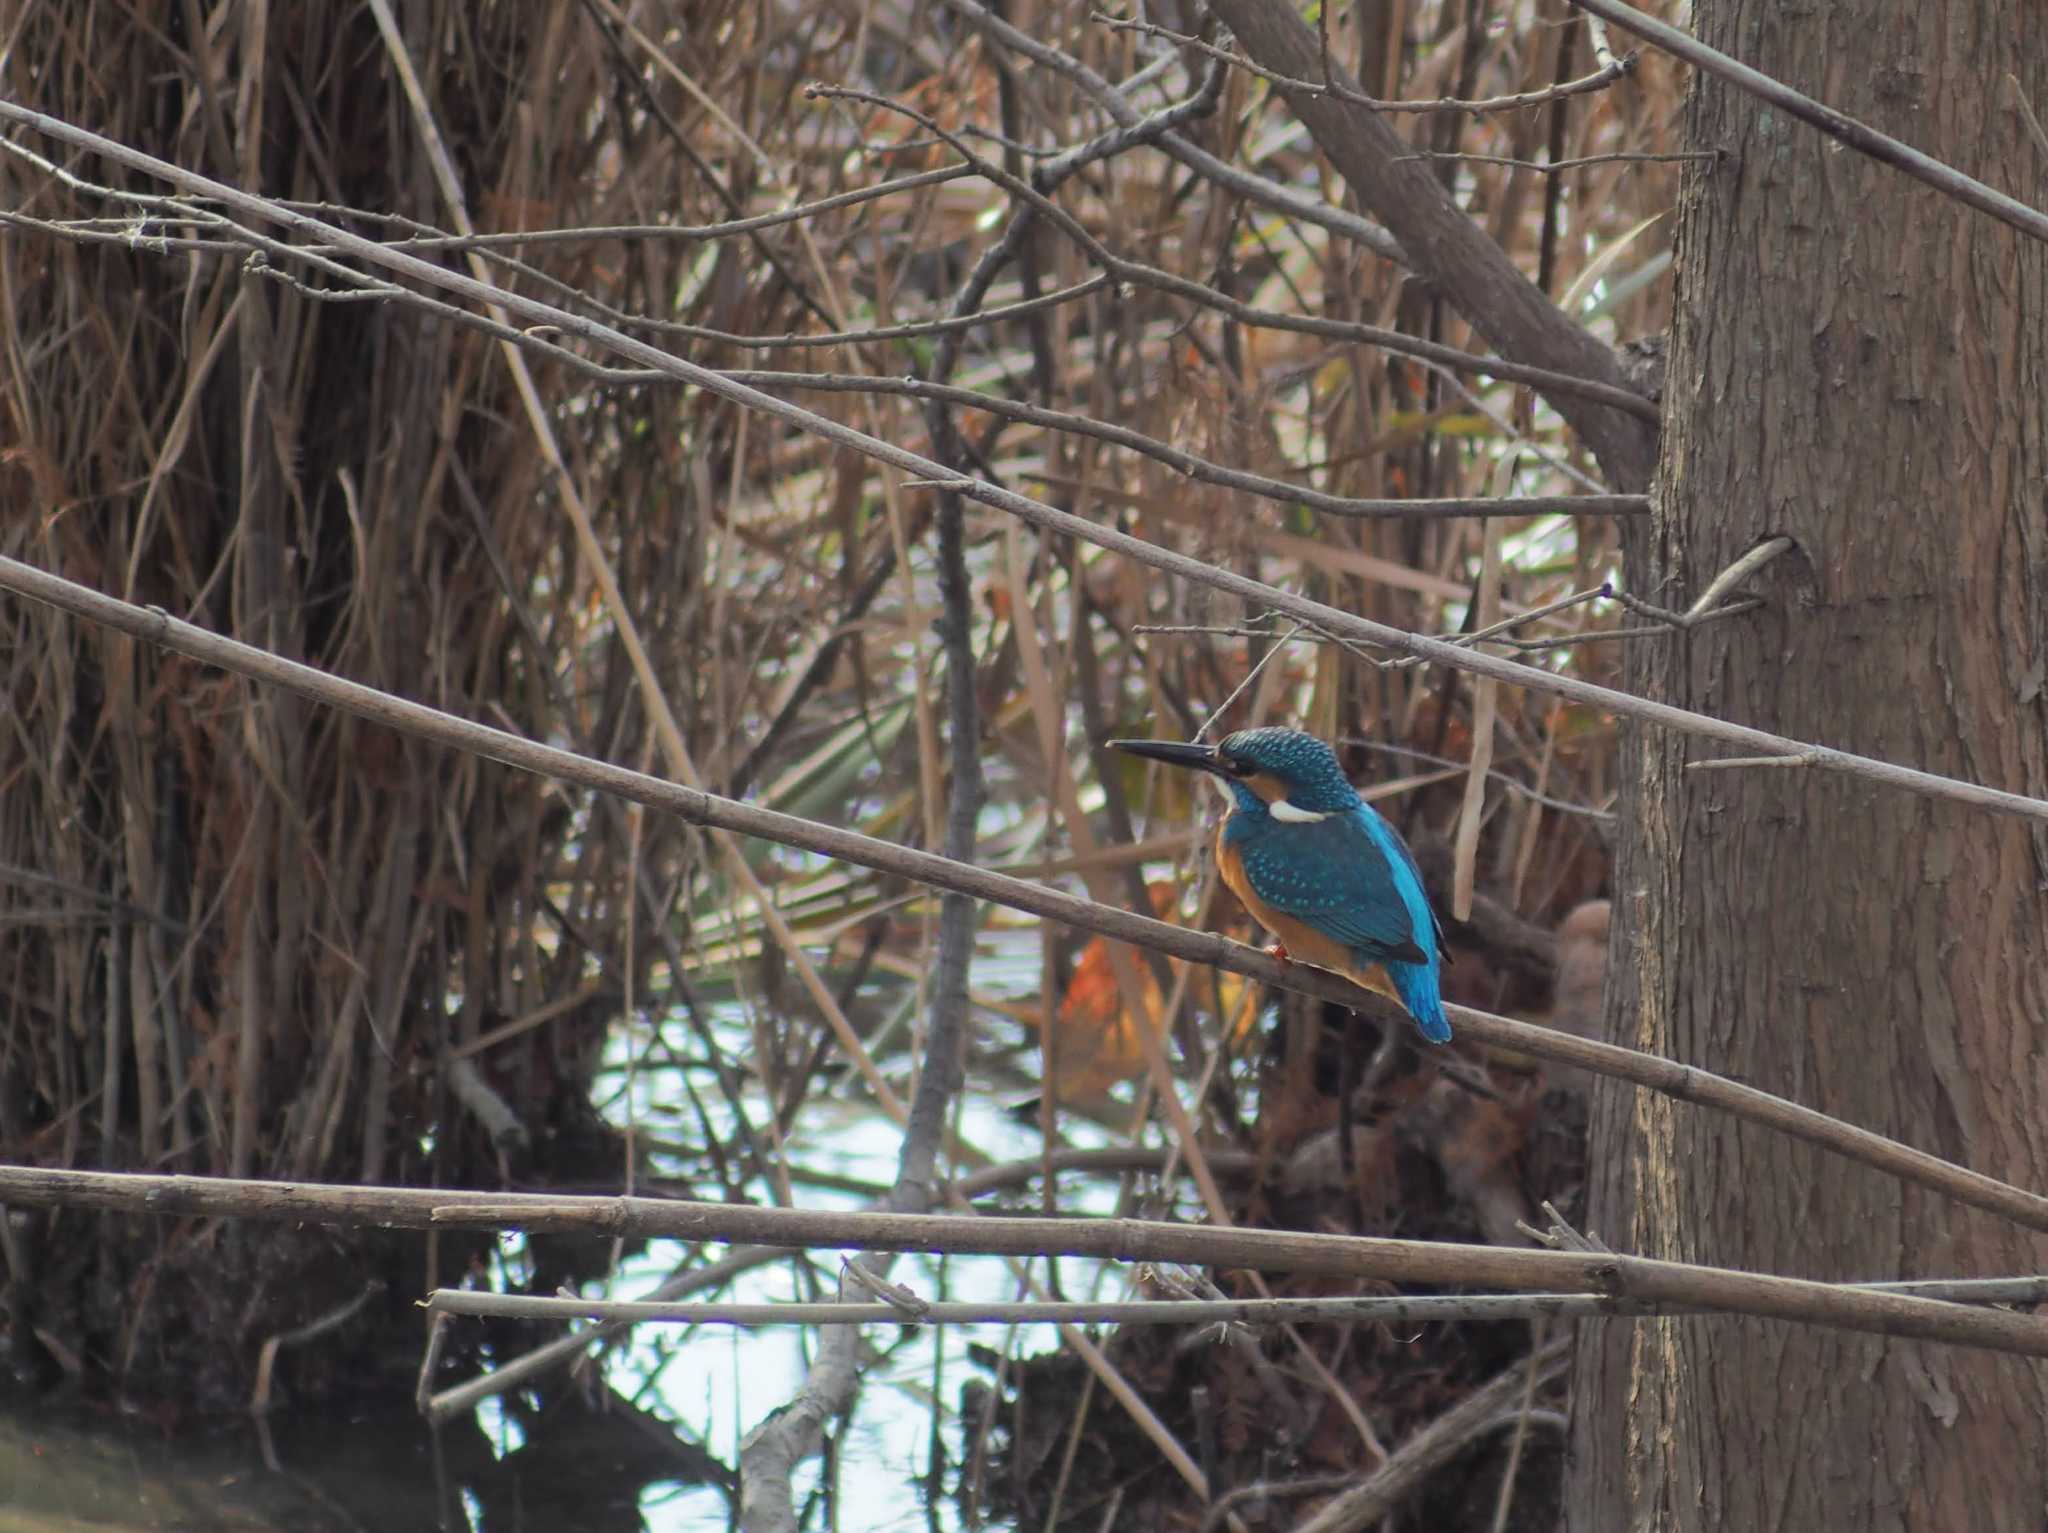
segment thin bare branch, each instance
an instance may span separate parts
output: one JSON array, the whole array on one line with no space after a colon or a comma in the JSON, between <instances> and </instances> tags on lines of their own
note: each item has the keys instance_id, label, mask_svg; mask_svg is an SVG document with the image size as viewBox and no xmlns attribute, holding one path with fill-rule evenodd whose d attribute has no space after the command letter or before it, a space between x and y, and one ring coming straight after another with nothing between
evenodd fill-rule
<instances>
[{"instance_id":1,"label":"thin bare branch","mask_svg":"<svg viewBox=\"0 0 2048 1533\"><path fill-rule=\"evenodd\" d=\"M2048 240L2048 215L1711 48L1685 33L1615 0L1572 0L1572 4L1629 30L1651 44L1778 107L1837 140L2037 239Z\"/></svg>"},{"instance_id":2,"label":"thin bare branch","mask_svg":"<svg viewBox=\"0 0 2048 1533\"><path fill-rule=\"evenodd\" d=\"M604 1322L570 1331L523 1354L499 1361L488 1371L435 1394L426 1394L420 1409L429 1422L442 1423L462 1418L482 1401L528 1386L551 1371L571 1365L595 1344L623 1333L627 1322ZM787 1248L764 1245L745 1245L731 1248L723 1258L672 1275L657 1285L648 1298L660 1302L675 1301L689 1294L722 1288L741 1274L791 1257Z\"/></svg>"},{"instance_id":3,"label":"thin bare branch","mask_svg":"<svg viewBox=\"0 0 2048 1533\"><path fill-rule=\"evenodd\" d=\"M1296 1533L1356 1533L1383 1518L1477 1437L1512 1423L1511 1406L1535 1385L1562 1376L1570 1352L1562 1338L1510 1367L1413 1435L1388 1462L1359 1484L1343 1492L1296 1527Z\"/></svg>"},{"instance_id":4,"label":"thin bare branch","mask_svg":"<svg viewBox=\"0 0 2048 1533\"><path fill-rule=\"evenodd\" d=\"M1466 1283L1500 1288L1698 1305L1708 1310L2048 1357L2048 1318L1897 1293L1597 1251L1549 1250L1200 1225L1127 1218L1035 1218L827 1210L623 1197L561 1197L438 1189L380 1188L0 1166L0 1204L19 1207L75 1207L191 1217L239 1217L429 1229L500 1229L832 1249L1016 1256L1067 1255L1118 1261L1323 1274L1406 1283Z\"/></svg>"},{"instance_id":5,"label":"thin bare branch","mask_svg":"<svg viewBox=\"0 0 2048 1533\"><path fill-rule=\"evenodd\" d=\"M1120 257L1063 208L1032 185L985 160L928 115L901 102L851 87L815 84L807 89L820 98L854 100L903 114L941 136L984 175L1026 203L1076 243L1114 281L1155 290L1218 312L1250 326L1366 343L1466 372L1482 372L1506 381L1523 382L1550 395L1585 399L1653 423L1661 417L1656 406L1628 386L1492 357L1479 359L1466 352L1379 327L1262 309L1209 286L1151 265Z\"/></svg>"},{"instance_id":6,"label":"thin bare branch","mask_svg":"<svg viewBox=\"0 0 2048 1533\"><path fill-rule=\"evenodd\" d=\"M1412 271L1415 265L1387 230L1346 210L1308 197L1268 178L1221 160L1175 132L1160 137L1159 149L1214 184L1258 205L1324 228ZM1091 100L1123 126L1137 122L1138 113L1120 90L1074 57L1014 27L972 0L947 0L952 9L997 44L1068 78ZM1417 273L1426 282L1428 273Z\"/></svg>"},{"instance_id":7,"label":"thin bare branch","mask_svg":"<svg viewBox=\"0 0 2048 1533\"><path fill-rule=\"evenodd\" d=\"M801 427L921 478L956 486L972 498L1049 530L1086 541L1343 635L1593 705L1611 712L1776 755L1807 755L1814 764L1897 788L2029 819L2048 821L2048 802L1775 735L1409 633L1318 603L1069 514L993 484L965 480L925 457L732 381L717 372L660 351L614 329L397 252L42 114L0 100L0 120L13 121L338 245L357 256L475 301L497 304L536 323L552 324L666 374ZM48 578L17 563L17 577Z\"/></svg>"},{"instance_id":8,"label":"thin bare branch","mask_svg":"<svg viewBox=\"0 0 2048 1533\"><path fill-rule=\"evenodd\" d=\"M1399 157L1402 161L1413 160L1486 164L1521 169L1547 175L1608 163L1674 163L1716 161L1722 157L1718 151L1704 151L1661 153L1619 152L1591 155L1551 162L1474 152L1421 150Z\"/></svg>"},{"instance_id":9,"label":"thin bare branch","mask_svg":"<svg viewBox=\"0 0 2048 1533\"><path fill-rule=\"evenodd\" d=\"M972 165L960 164L899 176L791 206L778 211L702 225L641 224L539 229L461 235L442 233L422 234L389 242L392 248L441 251L495 250L604 241L663 241L696 242L728 238L816 218L820 214L979 174ZM358 217L391 217L361 210L309 208L313 211Z\"/></svg>"},{"instance_id":10,"label":"thin bare branch","mask_svg":"<svg viewBox=\"0 0 2048 1533\"><path fill-rule=\"evenodd\" d=\"M1634 55L1607 60L1591 75L1534 91L1477 99L1440 98L1426 101L1373 98L1333 75L1327 78L1291 77L1265 67L1248 58L1195 37L1151 23L1114 17L1099 11L1092 18L1111 29L1156 37L1215 59L1292 92L1331 96L1380 113L1429 115L1452 114L1477 115L1531 107L1606 89L1634 70Z\"/></svg>"},{"instance_id":11,"label":"thin bare branch","mask_svg":"<svg viewBox=\"0 0 2048 1533\"><path fill-rule=\"evenodd\" d=\"M956 138L947 140L971 158L969 168L1021 196L1081 242L1104 271L1070 287L977 313L864 329L758 335L689 323L633 316L579 294L544 273L536 276L620 329L722 343L756 350L809 349L956 334L1064 305L1121 282L1153 289L1216 311L1249 326L1378 347L1456 371L1527 385L1549 395L1580 397L1653 422L1658 408L1632 389L1499 357L1477 355L1380 326L1263 309L1162 269L1116 256L1042 194L971 154ZM329 301L382 299L424 308L443 308L400 287L376 282L331 261L324 244L294 246L267 239L211 214L229 247L244 243L274 260L302 259L355 285L347 290L324 290L292 282L307 297ZM544 335L502 331L478 315L461 321L505 339L517 339L610 384L654 382L659 374L601 367L549 342ZM2 213L0 220L76 239L125 243L127 237ZM349 235L341 248L403 253L410 242L366 242ZM817 94L880 102L870 93L816 86ZM144 248L173 249L184 242L143 236ZM80 190L112 196L113 191L64 176ZM299 211L287 204L256 199L274 212ZM187 201L175 204L183 215L200 211ZM289 276L273 267L263 273L290 282ZM556 321L542 321L550 329L569 328Z\"/></svg>"},{"instance_id":12,"label":"thin bare branch","mask_svg":"<svg viewBox=\"0 0 2048 1533\"><path fill-rule=\"evenodd\" d=\"M1351 100L1283 87L1292 108L1355 194L1382 219L1410 253L1427 252L1427 273L1476 330L1499 352L1515 361L1618 386L1625 382L1618 357L1535 287L1486 231L1458 206L1436 176L1424 165L1396 163L1408 147L1382 116ZM1556 394L1547 396L1598 457L1613 488L1630 492L1647 490L1655 462L1655 433L1636 411L1598 406L1582 396ZM1314 33L1285 0L1213 0L1212 10L1229 26L1247 53L1270 70L1298 79L1317 70L1320 58Z\"/></svg>"},{"instance_id":13,"label":"thin bare branch","mask_svg":"<svg viewBox=\"0 0 2048 1533\"><path fill-rule=\"evenodd\" d=\"M974 390L912 378L869 375L737 370L726 374L735 381L762 389L875 394L937 400L1020 422L1105 441L1169 465L1192 480L1237 489L1286 504L1299 504L1327 514L1357 518L1520 517L1552 514L1622 516L1647 514L1649 496L1595 494L1517 499L1492 496L1419 499L1346 497L1219 464L1127 427L1079 413L1051 409Z\"/></svg>"},{"instance_id":14,"label":"thin bare branch","mask_svg":"<svg viewBox=\"0 0 2048 1533\"><path fill-rule=\"evenodd\" d=\"M2037 115L2016 73L2008 71L2005 78L2014 100L2015 107L2021 116L2041 156L2048 157L2048 132Z\"/></svg>"},{"instance_id":15,"label":"thin bare branch","mask_svg":"<svg viewBox=\"0 0 2048 1533\"><path fill-rule=\"evenodd\" d=\"M1246 1299L1169 1299L1114 1302L1026 1301L970 1302L896 1298L874 1303L812 1303L674 1302L590 1299L568 1294L554 1297L445 1288L431 1291L421 1303L430 1314L518 1319L741 1326L849 1326L876 1323L998 1325L1045 1323L1107 1325L1267 1326L1289 1324L1376 1324L1408 1329L1433 1323L1547 1319L1573 1320L1714 1312L1702 1304L1569 1293L1395 1297ZM1951 1303L2032 1305L2048 1301L2048 1276L1967 1280L1935 1280L1829 1285L1845 1292L1893 1293Z\"/></svg>"},{"instance_id":16,"label":"thin bare branch","mask_svg":"<svg viewBox=\"0 0 2048 1533\"><path fill-rule=\"evenodd\" d=\"M1103 906L1056 890L852 832L734 801L546 746L345 680L196 628L159 611L125 603L1 557L0 586L205 661L418 736L667 811L689 822L772 840L998 903L1173 956L1226 969L1403 1025L1392 1003L1333 974L1280 960L1240 942ZM1501 1048L1622 1078L1670 1096L1745 1117L2032 1228L2048 1230L2048 1199L1764 1092L1663 1058L1454 1005L1446 1009L1468 1036Z\"/></svg>"}]
</instances>

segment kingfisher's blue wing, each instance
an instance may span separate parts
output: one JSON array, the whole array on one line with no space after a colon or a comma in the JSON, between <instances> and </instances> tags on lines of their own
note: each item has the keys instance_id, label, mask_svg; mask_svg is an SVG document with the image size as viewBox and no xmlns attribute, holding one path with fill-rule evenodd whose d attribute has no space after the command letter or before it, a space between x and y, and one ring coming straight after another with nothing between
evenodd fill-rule
<instances>
[{"instance_id":1,"label":"kingfisher's blue wing","mask_svg":"<svg viewBox=\"0 0 2048 1533\"><path fill-rule=\"evenodd\" d=\"M1434 919L1413 864L1396 835L1366 807L1308 824L1267 820L1238 843L1245 877L1255 895L1275 911L1296 918L1331 939L1373 960L1426 964L1437 946Z\"/></svg>"},{"instance_id":2,"label":"kingfisher's blue wing","mask_svg":"<svg viewBox=\"0 0 2048 1533\"><path fill-rule=\"evenodd\" d=\"M1447 965L1451 961L1449 953L1443 946L1443 926L1434 906L1429 903L1419 868L1409 847L1376 812L1365 806L1366 813L1374 814L1385 840L1393 846L1410 881L1402 886L1413 891L1414 899L1428 915L1427 927L1434 940L1431 944Z\"/></svg>"}]
</instances>

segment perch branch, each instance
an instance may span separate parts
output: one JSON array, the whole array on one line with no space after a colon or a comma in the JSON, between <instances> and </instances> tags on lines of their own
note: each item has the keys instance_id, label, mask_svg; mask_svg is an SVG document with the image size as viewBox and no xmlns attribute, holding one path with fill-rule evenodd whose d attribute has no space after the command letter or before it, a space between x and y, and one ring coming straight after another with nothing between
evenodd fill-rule
<instances>
[{"instance_id":1,"label":"perch branch","mask_svg":"<svg viewBox=\"0 0 2048 1533\"><path fill-rule=\"evenodd\" d=\"M0 589L10 589L129 634L419 737L670 812L691 823L766 839L997 903L1179 958L1236 972L1403 1025L1393 1004L1332 974L1280 960L1245 944L1102 905L1050 888L853 832L741 803L527 740L294 662L0 557ZM1758 1122L2035 1229L2048 1230L2048 1200L1809 1108L1678 1062L1455 1005L1447 1010L1467 1037L1514 1052L1625 1079L1663 1094Z\"/></svg>"}]
</instances>

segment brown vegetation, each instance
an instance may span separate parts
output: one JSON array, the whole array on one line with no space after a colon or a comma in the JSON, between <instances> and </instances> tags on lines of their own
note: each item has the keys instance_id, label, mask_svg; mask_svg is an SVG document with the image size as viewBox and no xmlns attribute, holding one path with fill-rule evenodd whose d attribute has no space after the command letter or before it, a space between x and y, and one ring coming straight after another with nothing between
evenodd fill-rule
<instances>
[{"instance_id":1,"label":"brown vegetation","mask_svg":"<svg viewBox=\"0 0 2048 1533\"><path fill-rule=\"evenodd\" d=\"M367 295L346 268L268 252L204 203L24 134L0 163L5 342L2 553L342 675L619 764L933 850L973 851L979 861L1244 935L1192 832L1207 805L1100 748L1108 736L1287 720L1328 736L1415 846L1453 929L1452 999L1591 1030L1606 912L1567 925L1560 992L1553 927L1606 887L1615 768L1610 721L1544 697L1378 656L960 501L705 390L592 376L614 362L567 335L488 329L404 282ZM203 13L197 5L96 10L23 0L1 79L12 100L607 324L899 445L1224 567L1413 632L1471 631L1507 618L1528 662L1613 684L1619 610L1591 596L1619 567L1621 504L1590 514L1386 516L1370 502L1645 489L1643 400L1581 441L1561 399L1367 340L1385 326L1458 354L1489 349L1429 267L1366 218L1270 83L1199 46L1073 13L997 18L971 2L847 7L321 3ZM0 602L11 726L0 740L0 1159L52 1165L522 1190L668 1182L698 1197L759 1202L849 1180L809 1161L849 1057L891 1110L967 946L940 941L940 902L884 875L736 842L323 711L26 603ZM1291 1228L1509 1242L1544 1197L1574 1210L1584 1172L1582 1082L1472 1053L1447 1059L1297 996L1258 1028L1243 984L974 910L981 947L1037 983L975 976L969 1088L986 1098L1041 1085L1128 1124L1160 1041L1180 1049L1202 1143L1250 1154L1258 1171L1206 1215ZM1419 1339L1333 1325L1258 1344L1200 1347L1164 1328L1118 1336L1102 1364L997 1356L961 1401L957 1494L980 1514L1198 1521L1224 1492L1284 1479L1256 1515L1286 1518L1364 1467L1429 1524L1548 1527L1562 1477L1555 1350L1522 1322L1435 1327ZM1645 398L1659 392L1674 162L1676 99L1674 69L1653 55L1625 68L1547 0L1499 7L1361 5L1333 19L1328 48L1373 94L1418 101L1534 94L1534 105L1376 116L1546 299L1626 354ZM419 1291L510 1278L484 1243L34 1217L8 1231L17 1363L210 1406L246 1400L260 1344L384 1280L390 1299L350 1321L366 1350L406 1367ZM530 1291L601 1276L604 1244L533 1240ZM1097 1391L1115 1373L1200 1457L1207 1499L1130 1402ZM308 1349L289 1379L304 1398L338 1390L346 1370ZM1122 1201L1172 1208L1178 1179L1127 1180ZM1636 604L1637 644L1673 639ZM448 1369L516 1345L498 1331Z\"/></svg>"}]
</instances>

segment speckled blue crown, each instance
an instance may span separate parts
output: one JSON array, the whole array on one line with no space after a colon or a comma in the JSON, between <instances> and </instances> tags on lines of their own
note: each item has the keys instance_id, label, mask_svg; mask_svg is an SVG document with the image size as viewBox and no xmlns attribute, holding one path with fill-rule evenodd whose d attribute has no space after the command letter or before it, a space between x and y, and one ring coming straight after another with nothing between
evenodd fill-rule
<instances>
[{"instance_id":1,"label":"speckled blue crown","mask_svg":"<svg viewBox=\"0 0 2048 1533\"><path fill-rule=\"evenodd\" d=\"M1236 732L1223 740L1218 751L1233 764L1271 776L1286 785L1288 801L1305 812L1330 812L1348 809L1362 802L1328 744L1315 736L1280 726Z\"/></svg>"}]
</instances>

